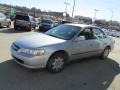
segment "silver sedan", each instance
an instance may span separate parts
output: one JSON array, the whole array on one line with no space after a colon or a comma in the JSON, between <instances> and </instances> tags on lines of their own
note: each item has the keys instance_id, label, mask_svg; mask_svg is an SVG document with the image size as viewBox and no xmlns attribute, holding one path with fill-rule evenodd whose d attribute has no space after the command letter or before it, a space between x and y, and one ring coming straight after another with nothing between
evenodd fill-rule
<instances>
[{"instance_id":1,"label":"silver sedan","mask_svg":"<svg viewBox=\"0 0 120 90\"><path fill-rule=\"evenodd\" d=\"M7 19L5 15L2 13L0 13L0 27L3 26L5 26L9 28L10 26L10 21L11 23L10 19Z\"/></svg>"},{"instance_id":2,"label":"silver sedan","mask_svg":"<svg viewBox=\"0 0 120 90\"><path fill-rule=\"evenodd\" d=\"M23 37L19 39L14 42L13 43L11 47L11 52L14 59L17 63L23 66L30 68L47 68L48 71L53 72L58 72L62 70L66 64L72 60L74 60L82 58L94 56L98 56L103 59L106 59L109 54L109 52L113 49L114 45L114 40L110 37L105 34L100 28L93 26L89 25L75 24L65 24L56 27L48 31L43 34L41 33Z\"/></svg>"}]
</instances>

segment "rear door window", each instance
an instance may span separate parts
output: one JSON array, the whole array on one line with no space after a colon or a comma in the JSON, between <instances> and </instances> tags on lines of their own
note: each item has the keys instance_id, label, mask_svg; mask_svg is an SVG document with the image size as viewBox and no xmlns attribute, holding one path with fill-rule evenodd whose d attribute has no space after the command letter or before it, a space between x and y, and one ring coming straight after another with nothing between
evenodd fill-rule
<instances>
[{"instance_id":1,"label":"rear door window","mask_svg":"<svg viewBox=\"0 0 120 90\"><path fill-rule=\"evenodd\" d=\"M106 37L105 33L101 30L102 29L96 28L91 29L93 30L94 36L95 38L102 39L106 38Z\"/></svg>"}]
</instances>

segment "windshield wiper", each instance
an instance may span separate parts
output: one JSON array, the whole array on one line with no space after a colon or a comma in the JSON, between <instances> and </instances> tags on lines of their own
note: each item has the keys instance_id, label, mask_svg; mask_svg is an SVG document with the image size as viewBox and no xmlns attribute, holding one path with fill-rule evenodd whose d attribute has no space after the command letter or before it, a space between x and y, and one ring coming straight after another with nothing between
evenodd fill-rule
<instances>
[{"instance_id":1,"label":"windshield wiper","mask_svg":"<svg viewBox=\"0 0 120 90\"><path fill-rule=\"evenodd\" d=\"M47 34L47 35L58 38L57 36L51 34Z\"/></svg>"},{"instance_id":2,"label":"windshield wiper","mask_svg":"<svg viewBox=\"0 0 120 90\"><path fill-rule=\"evenodd\" d=\"M50 34L46 34L53 37L54 37L65 40L64 38L57 36Z\"/></svg>"}]
</instances>

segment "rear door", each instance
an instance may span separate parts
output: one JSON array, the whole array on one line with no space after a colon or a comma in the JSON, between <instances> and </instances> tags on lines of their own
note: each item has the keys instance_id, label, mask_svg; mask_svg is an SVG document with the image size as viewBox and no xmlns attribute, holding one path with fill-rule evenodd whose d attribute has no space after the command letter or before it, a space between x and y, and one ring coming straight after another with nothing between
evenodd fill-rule
<instances>
[{"instance_id":1,"label":"rear door","mask_svg":"<svg viewBox=\"0 0 120 90\"><path fill-rule=\"evenodd\" d=\"M98 40L96 41L100 41L101 43L101 45L99 49L102 51L104 50L108 43L107 40L108 42L106 34L99 28L94 28L92 29L94 37Z\"/></svg>"}]
</instances>

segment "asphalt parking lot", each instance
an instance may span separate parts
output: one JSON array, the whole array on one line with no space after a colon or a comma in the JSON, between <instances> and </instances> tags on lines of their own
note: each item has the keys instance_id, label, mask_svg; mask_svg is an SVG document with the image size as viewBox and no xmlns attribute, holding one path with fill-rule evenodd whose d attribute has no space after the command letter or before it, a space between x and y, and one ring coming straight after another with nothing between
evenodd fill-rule
<instances>
[{"instance_id":1,"label":"asphalt parking lot","mask_svg":"<svg viewBox=\"0 0 120 90\"><path fill-rule=\"evenodd\" d=\"M115 47L116 48L112 51L107 60L101 60L97 58L93 58L85 59L74 62L71 63L67 65L63 72L62 72L55 74L48 73L47 71L43 69L41 71L40 69L34 70L27 69L16 64L13 60L10 53L10 46L14 40L15 41L18 38L23 36L32 34L36 33L40 33L39 32L33 31L29 32L19 31L14 31L14 29L2 28L0 28L0 90L120 90L120 45L120 38L115 38L115 43L116 41Z\"/></svg>"}]
</instances>

